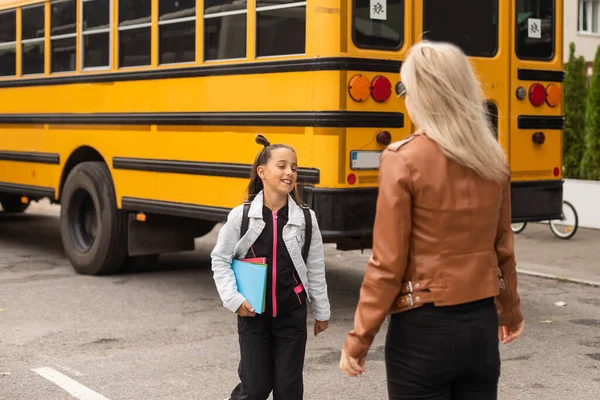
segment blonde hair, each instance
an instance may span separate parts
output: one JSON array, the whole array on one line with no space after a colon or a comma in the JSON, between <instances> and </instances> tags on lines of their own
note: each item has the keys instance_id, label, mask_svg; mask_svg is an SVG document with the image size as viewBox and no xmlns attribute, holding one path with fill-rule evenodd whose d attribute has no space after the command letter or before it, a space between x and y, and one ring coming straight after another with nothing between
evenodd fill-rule
<instances>
[{"instance_id":1,"label":"blonde hair","mask_svg":"<svg viewBox=\"0 0 600 400\"><path fill-rule=\"evenodd\" d=\"M446 156L473 170L486 180L504 181L510 173L504 151L494 136L491 124L487 116L487 108L480 84L465 54L457 46L447 43L435 43L423 41L412 46L401 68L400 74L408 96L410 116L419 130L436 142Z\"/></svg>"}]
</instances>

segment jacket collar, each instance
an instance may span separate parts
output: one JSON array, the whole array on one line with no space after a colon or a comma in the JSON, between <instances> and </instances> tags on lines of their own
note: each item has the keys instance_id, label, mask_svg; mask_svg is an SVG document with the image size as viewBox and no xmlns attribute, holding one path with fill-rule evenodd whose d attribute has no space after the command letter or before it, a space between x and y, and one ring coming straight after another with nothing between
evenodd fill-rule
<instances>
[{"instance_id":1,"label":"jacket collar","mask_svg":"<svg viewBox=\"0 0 600 400\"><path fill-rule=\"evenodd\" d=\"M288 194L288 224L301 226L303 219L303 213L301 208L295 202L290 194ZM261 190L255 197L251 204L248 214L249 217L254 218L261 219L262 221L263 215L262 211L264 203L263 191Z\"/></svg>"}]
</instances>

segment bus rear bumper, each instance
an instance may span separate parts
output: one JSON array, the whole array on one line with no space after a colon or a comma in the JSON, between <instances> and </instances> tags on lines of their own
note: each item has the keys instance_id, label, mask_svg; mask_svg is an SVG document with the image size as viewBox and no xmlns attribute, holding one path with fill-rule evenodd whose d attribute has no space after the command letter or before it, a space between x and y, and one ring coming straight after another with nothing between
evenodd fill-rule
<instances>
[{"instance_id":1,"label":"bus rear bumper","mask_svg":"<svg viewBox=\"0 0 600 400\"><path fill-rule=\"evenodd\" d=\"M511 182L511 196L512 222L534 222L555 219L559 219L562 213L563 191L563 183L560 179L550 181L535 181Z\"/></svg>"},{"instance_id":2,"label":"bus rear bumper","mask_svg":"<svg viewBox=\"0 0 600 400\"><path fill-rule=\"evenodd\" d=\"M304 187L301 191L302 198L315 212L319 222L319 227L325 243L337 243L339 250L349 250L371 248L373 224L375 216L378 188L335 189L325 188Z\"/></svg>"},{"instance_id":3,"label":"bus rear bumper","mask_svg":"<svg viewBox=\"0 0 600 400\"><path fill-rule=\"evenodd\" d=\"M378 192L377 188L337 189L306 187L301 189L302 198L315 212L319 222L319 227L325 243L336 243L339 250L346 250L367 249L372 248L372 233ZM534 222L560 218L562 213L563 189L563 181L526 181L511 183L511 196L512 222Z\"/></svg>"}]
</instances>

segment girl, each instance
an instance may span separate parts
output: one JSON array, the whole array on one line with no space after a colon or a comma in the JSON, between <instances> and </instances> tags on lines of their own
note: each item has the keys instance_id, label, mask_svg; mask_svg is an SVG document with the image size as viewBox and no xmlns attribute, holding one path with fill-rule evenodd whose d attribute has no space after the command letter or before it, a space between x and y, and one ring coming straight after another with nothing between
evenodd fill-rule
<instances>
[{"instance_id":1,"label":"girl","mask_svg":"<svg viewBox=\"0 0 600 400\"><path fill-rule=\"evenodd\" d=\"M216 245L211 255L213 274L217 289L225 307L238 315L237 319L241 358L238 370L240 382L231 394L230 400L266 400L272 390L274 399L299 400L303 398L303 371L307 333L306 325L307 311L307 300L311 301L315 317L314 336L327 329L330 311L325 275L323 245L315 214L311 209L312 237L305 237L305 220L296 186L297 174L297 160L294 148L281 144L271 145L263 135L257 135L256 142L264 146L256 157L251 173L248 189L248 199L251 203L248 213L247 227L242 235L244 205L239 205L229 213L227 221L220 230ZM233 259L255 258L266 257L267 269L267 290L265 312L257 315L246 299L238 292L231 264ZM306 240L311 240L306 261L302 258L301 251Z\"/></svg>"}]
</instances>

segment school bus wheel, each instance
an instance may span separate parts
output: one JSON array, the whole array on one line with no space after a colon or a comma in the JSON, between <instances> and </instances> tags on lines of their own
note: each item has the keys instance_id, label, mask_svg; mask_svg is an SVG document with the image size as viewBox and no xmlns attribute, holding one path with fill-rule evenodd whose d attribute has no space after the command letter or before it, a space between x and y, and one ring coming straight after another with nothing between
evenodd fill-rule
<instances>
[{"instance_id":1,"label":"school bus wheel","mask_svg":"<svg viewBox=\"0 0 600 400\"><path fill-rule=\"evenodd\" d=\"M117 209L115 191L109 169L104 162L84 162L74 167L67 178L61 198L60 231L65 252L77 273L88 275L95 275L115 273L119 271L127 255L127 216L124 212Z\"/></svg>"},{"instance_id":2,"label":"school bus wheel","mask_svg":"<svg viewBox=\"0 0 600 400\"><path fill-rule=\"evenodd\" d=\"M21 213L25 211L28 207L30 203L23 203L20 196L16 195L8 194L0 194L0 204L4 212L9 213Z\"/></svg>"}]
</instances>

